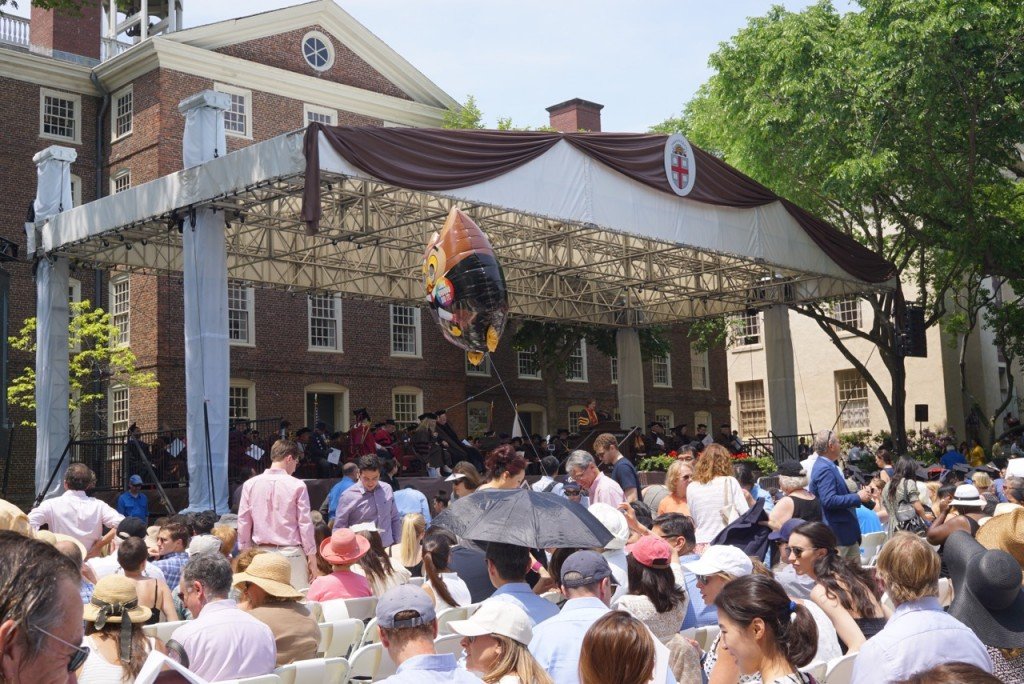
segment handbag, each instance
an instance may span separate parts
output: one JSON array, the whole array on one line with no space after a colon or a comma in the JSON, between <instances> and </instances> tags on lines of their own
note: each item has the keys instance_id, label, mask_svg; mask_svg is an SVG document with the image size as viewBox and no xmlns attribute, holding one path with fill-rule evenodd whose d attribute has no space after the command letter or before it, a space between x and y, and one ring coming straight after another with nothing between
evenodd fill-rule
<instances>
[{"instance_id":1,"label":"handbag","mask_svg":"<svg viewBox=\"0 0 1024 684\"><path fill-rule=\"evenodd\" d=\"M723 524L727 526L734 522L740 515L740 514L733 500L731 487L727 477L723 482L725 490L726 503L720 510Z\"/></svg>"},{"instance_id":2,"label":"handbag","mask_svg":"<svg viewBox=\"0 0 1024 684\"><path fill-rule=\"evenodd\" d=\"M903 497L901 497L896 507L895 515L896 521L896 528L901 531L907 531L919 536L926 534L929 527L928 523L918 514L915 507L909 501L909 493L906 480L901 483L903 486Z\"/></svg>"}]
</instances>

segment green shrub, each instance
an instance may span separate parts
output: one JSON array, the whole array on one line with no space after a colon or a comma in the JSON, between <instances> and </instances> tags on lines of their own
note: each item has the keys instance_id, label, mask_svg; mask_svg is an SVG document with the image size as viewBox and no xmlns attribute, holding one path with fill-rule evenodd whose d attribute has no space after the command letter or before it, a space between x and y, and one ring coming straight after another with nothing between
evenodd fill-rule
<instances>
[{"instance_id":1,"label":"green shrub","mask_svg":"<svg viewBox=\"0 0 1024 684\"><path fill-rule=\"evenodd\" d=\"M666 471L676 459L666 455L661 455L643 458L637 466L637 471Z\"/></svg>"}]
</instances>

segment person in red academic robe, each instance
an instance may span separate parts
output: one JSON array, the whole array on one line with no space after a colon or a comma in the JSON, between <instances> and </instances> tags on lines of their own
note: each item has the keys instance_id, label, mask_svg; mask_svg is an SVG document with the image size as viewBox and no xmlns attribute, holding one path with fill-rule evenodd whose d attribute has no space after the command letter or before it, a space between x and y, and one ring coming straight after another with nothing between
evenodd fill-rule
<instances>
[{"instance_id":1,"label":"person in red academic robe","mask_svg":"<svg viewBox=\"0 0 1024 684\"><path fill-rule=\"evenodd\" d=\"M352 458L357 458L364 455L372 454L376 454L377 448L377 443L374 437L374 432L371 426L369 414L365 408L353 410L355 418L355 423L349 431L350 454Z\"/></svg>"}]
</instances>

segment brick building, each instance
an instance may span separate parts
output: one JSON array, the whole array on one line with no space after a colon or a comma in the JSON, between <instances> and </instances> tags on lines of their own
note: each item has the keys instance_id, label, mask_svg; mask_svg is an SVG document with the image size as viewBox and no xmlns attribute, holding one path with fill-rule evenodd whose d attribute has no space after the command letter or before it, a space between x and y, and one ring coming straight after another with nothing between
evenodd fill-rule
<instances>
[{"instance_id":1,"label":"brick building","mask_svg":"<svg viewBox=\"0 0 1024 684\"><path fill-rule=\"evenodd\" d=\"M180 169L184 119L176 107L186 97L209 87L232 95L232 108L225 116L229 151L303 127L309 122L378 126L438 126L454 100L331 1L319 1L186 30L170 31L125 44L107 31L106 3L88 6L81 16L67 16L33 8L31 20L0 16L0 105L5 156L0 164L0 181L6 189L0 201L0 233L24 246L23 222L35 192L33 154L53 143L77 150L72 179L76 205L138 185ZM616 405L612 360L582 344L567 381L557 382L558 406L545 407L545 389L529 353L512 350L509 335L495 358L497 369L468 369L461 351L445 342L418 308L262 289L256 284L232 283L228 293L231 322L231 414L249 417L283 416L297 426L311 421L314 411L337 429L347 429L351 409L365 406L376 420L390 415L404 423L426 409L455 405L471 395L481 395L450 412L459 433L479 430L493 399L497 429L511 429L512 410L496 382L500 372L532 431L547 432L570 423L590 395L607 408ZM113 313L143 370L154 371L161 386L153 391L108 387L106 405L75 420L81 432L121 434L132 420L146 431L185 425L182 285L179 278L74 269L70 297L88 299ZM725 420L729 410L725 350L692 354L683 328L673 329L671 356L645 365L648 414L672 423ZM31 498L34 449L32 433L22 428L15 436L10 498L22 503ZM36 312L30 262L11 264L11 329ZM550 108L552 124L564 129L600 128L600 106L579 99ZM33 358L11 353L12 374L33 362Z\"/></svg>"}]
</instances>

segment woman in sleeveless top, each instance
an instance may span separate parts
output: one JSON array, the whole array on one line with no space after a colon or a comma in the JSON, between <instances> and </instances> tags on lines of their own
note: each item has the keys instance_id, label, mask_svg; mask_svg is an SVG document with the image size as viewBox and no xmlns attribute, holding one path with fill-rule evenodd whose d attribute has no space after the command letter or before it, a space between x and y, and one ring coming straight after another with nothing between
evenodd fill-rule
<instances>
[{"instance_id":1,"label":"woman in sleeveless top","mask_svg":"<svg viewBox=\"0 0 1024 684\"><path fill-rule=\"evenodd\" d=\"M835 627L842 646L848 652L856 652L866 640L882 629L888 616L881 604L879 590L871 575L861 567L859 561L849 561L838 556L838 541L829 527L822 523L805 523L794 530L790 536L789 549L793 566L798 574L810 576L816 581L809 598L824 611Z\"/></svg>"},{"instance_id":2,"label":"woman in sleeveless top","mask_svg":"<svg viewBox=\"0 0 1024 684\"><path fill-rule=\"evenodd\" d=\"M769 525L775 530L779 530L788 519L798 518L808 522L819 522L823 520L820 500L806 489L808 482L808 475L799 462L793 461L787 461L779 466L779 486L784 495L775 505L769 516Z\"/></svg>"},{"instance_id":3,"label":"woman in sleeveless top","mask_svg":"<svg viewBox=\"0 0 1024 684\"><path fill-rule=\"evenodd\" d=\"M149 578L144 576L148 551L144 541L133 537L123 541L118 550L118 560L124 576L136 581L136 589L140 605L145 605L153 611L151 617L147 620L147 624L155 624L161 621L173 621L179 619L174 604L172 592L163 580Z\"/></svg>"},{"instance_id":4,"label":"woman in sleeveless top","mask_svg":"<svg viewBox=\"0 0 1024 684\"><path fill-rule=\"evenodd\" d=\"M132 684L151 651L165 652L163 644L158 640L143 635L142 626L150 618L152 611L149 607L139 605L135 581L117 574L104 577L96 585L91 602L85 605L83 618L86 624L84 644L90 649L90 655L77 673L78 681L87 684Z\"/></svg>"},{"instance_id":5,"label":"woman in sleeveless top","mask_svg":"<svg viewBox=\"0 0 1024 684\"><path fill-rule=\"evenodd\" d=\"M890 538L899 528L899 521L896 513L901 505L911 505L920 518L927 521L932 521L933 517L920 501L920 492L915 479L917 464L911 457L901 457L897 462L892 477L882 490L881 500L888 514L887 523L887 534Z\"/></svg>"}]
</instances>

